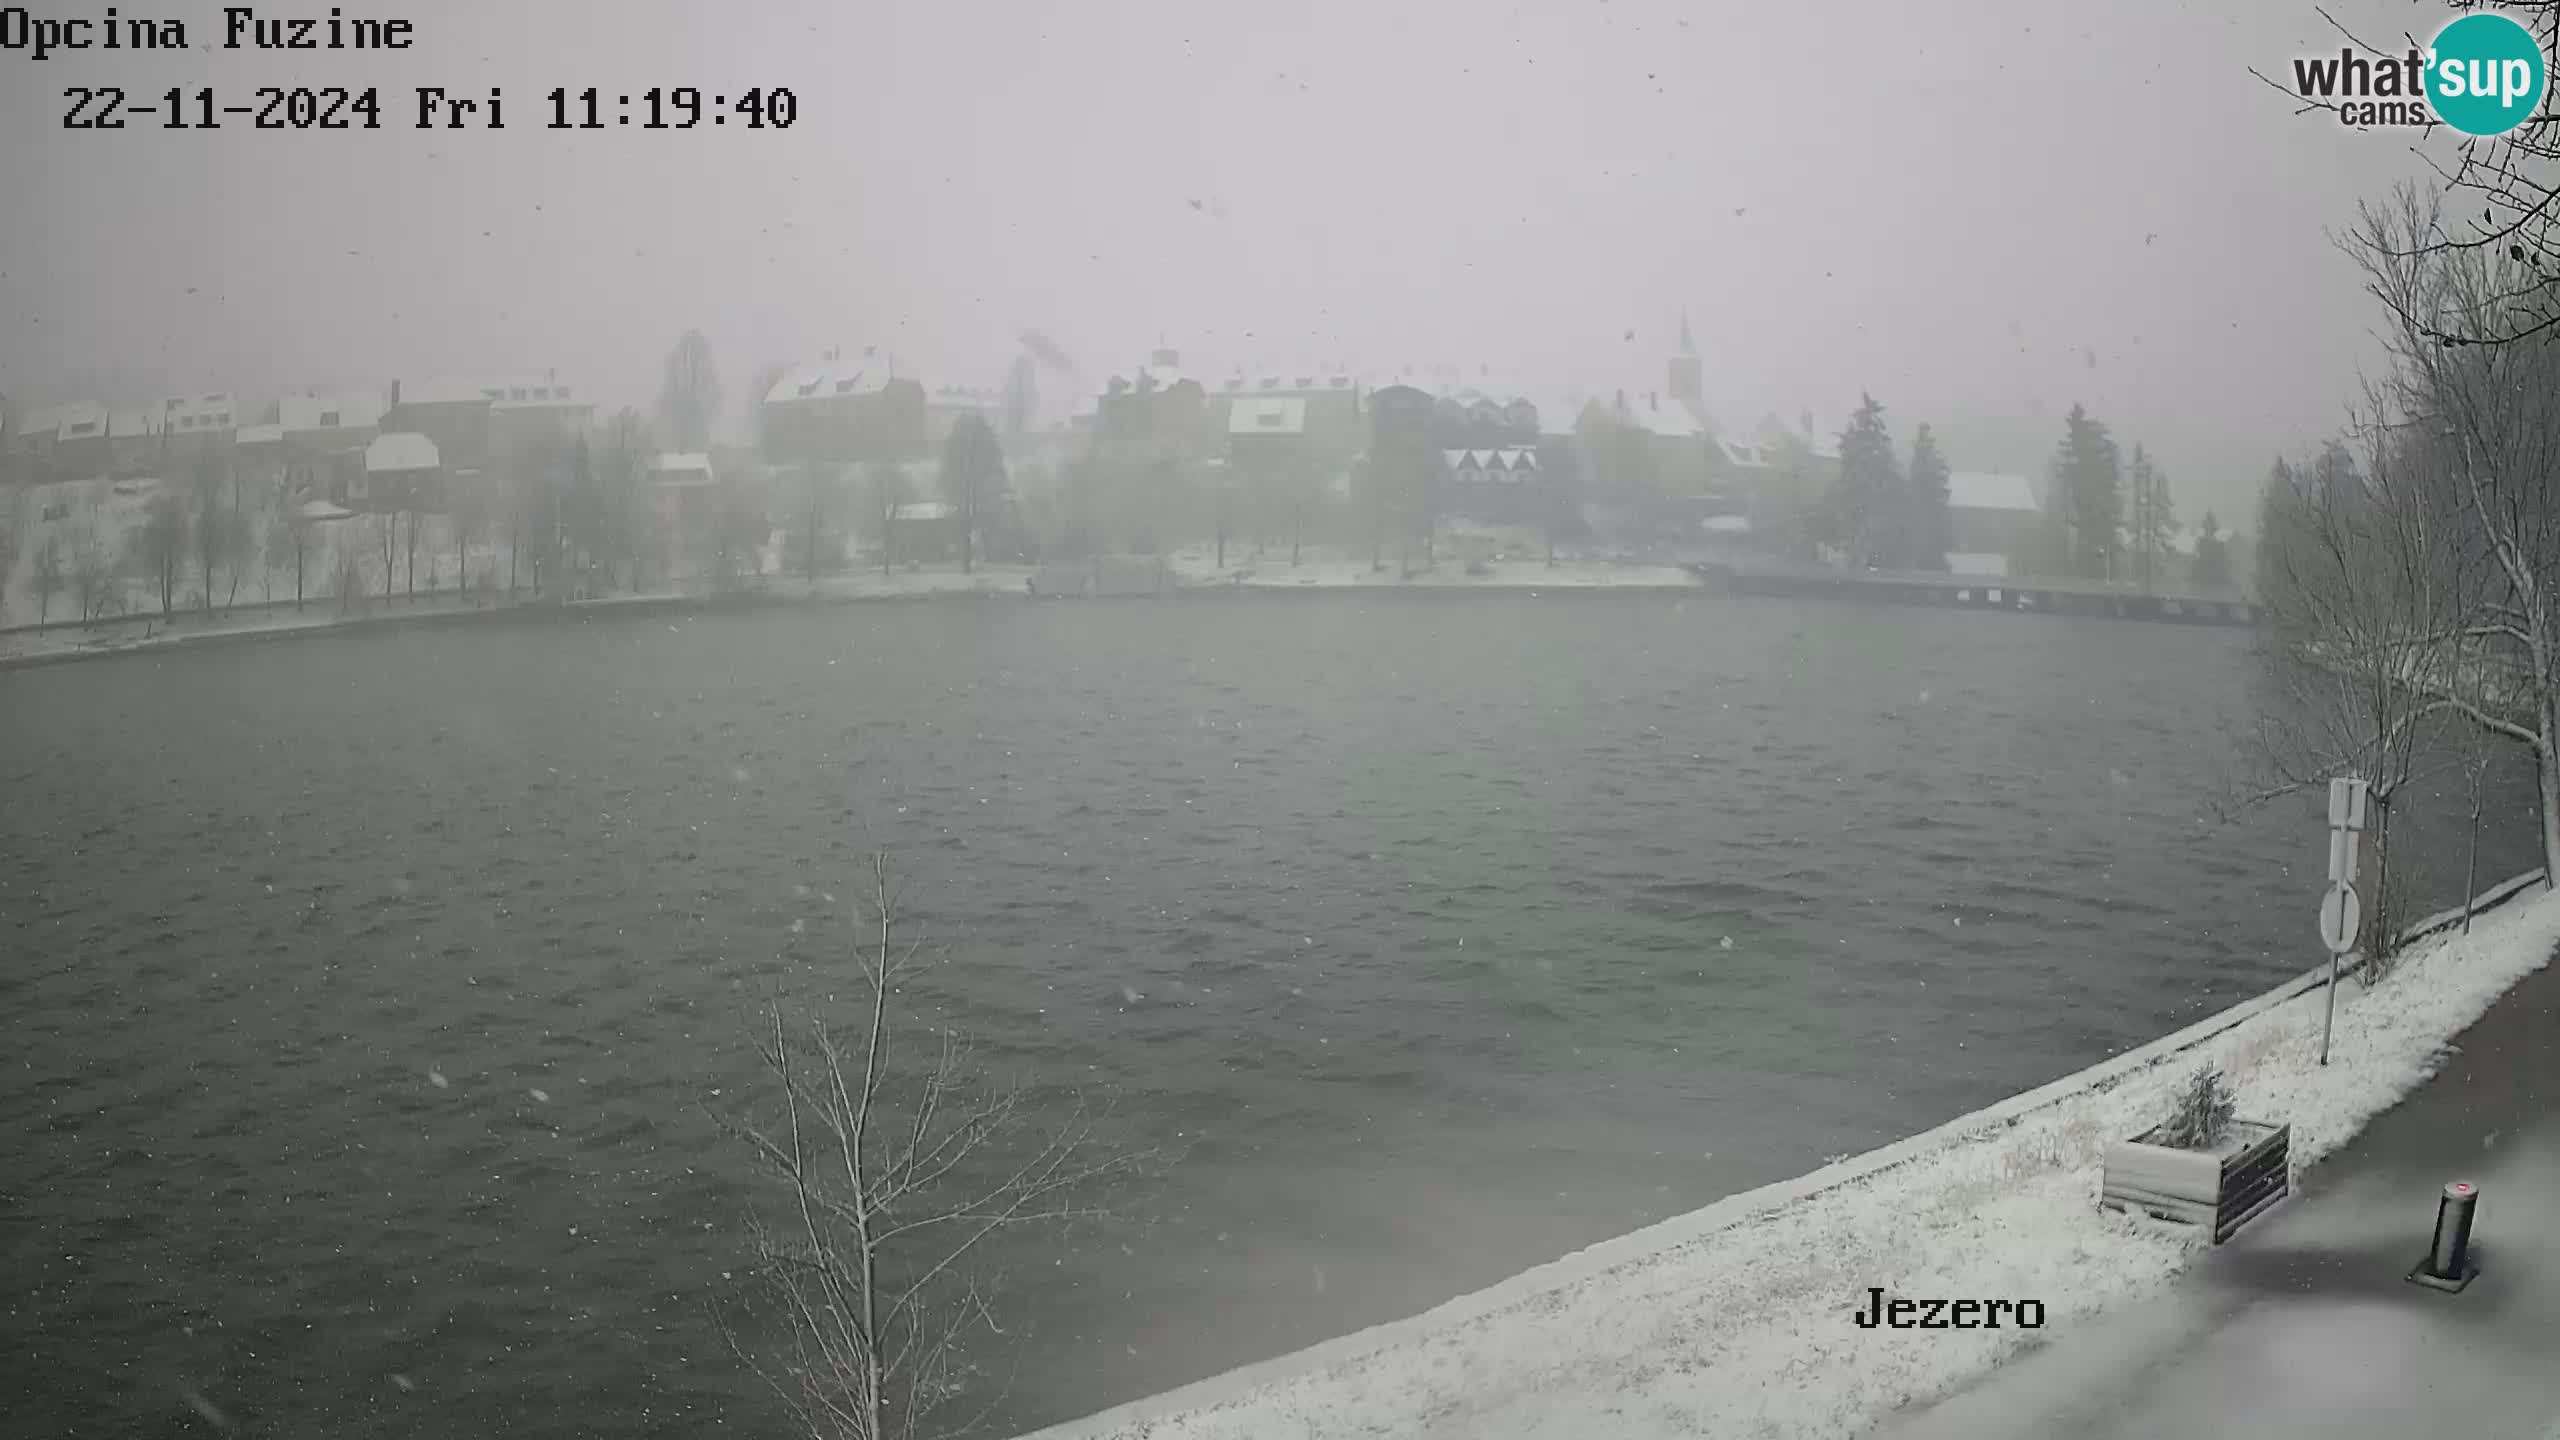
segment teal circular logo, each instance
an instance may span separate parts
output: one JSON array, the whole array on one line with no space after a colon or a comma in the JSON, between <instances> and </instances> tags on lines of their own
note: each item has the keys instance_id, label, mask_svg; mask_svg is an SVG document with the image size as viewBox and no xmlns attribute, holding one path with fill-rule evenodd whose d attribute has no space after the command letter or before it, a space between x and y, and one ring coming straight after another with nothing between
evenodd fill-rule
<instances>
[{"instance_id":1,"label":"teal circular logo","mask_svg":"<svg viewBox=\"0 0 2560 1440\"><path fill-rule=\"evenodd\" d=\"M2425 97L2438 118L2455 130L2475 137L2494 137L2515 129L2532 115L2541 102L2547 81L2546 56L2528 27L2504 14L2478 12L2455 19L2436 34L2426 69Z\"/></svg>"}]
</instances>

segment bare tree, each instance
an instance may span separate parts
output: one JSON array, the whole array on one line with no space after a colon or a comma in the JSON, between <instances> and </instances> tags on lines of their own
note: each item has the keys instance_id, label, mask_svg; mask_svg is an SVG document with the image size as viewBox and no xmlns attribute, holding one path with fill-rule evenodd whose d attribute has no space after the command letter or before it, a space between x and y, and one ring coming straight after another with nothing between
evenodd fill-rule
<instances>
[{"instance_id":1,"label":"bare tree","mask_svg":"<svg viewBox=\"0 0 2560 1440\"><path fill-rule=\"evenodd\" d=\"M37 623L40 627L48 622L51 597L62 587L64 579L63 547L58 536L49 533L38 544L33 559L33 575L38 603Z\"/></svg>"},{"instance_id":2,"label":"bare tree","mask_svg":"<svg viewBox=\"0 0 2560 1440\"><path fill-rule=\"evenodd\" d=\"M801 503L796 520L796 533L793 537L802 554L804 577L814 593L823 557L832 563L842 560L842 534L835 528L834 511L839 484L830 469L815 462L805 462L799 467L801 479Z\"/></svg>"},{"instance_id":3,"label":"bare tree","mask_svg":"<svg viewBox=\"0 0 2560 1440\"><path fill-rule=\"evenodd\" d=\"M242 481L237 467L226 465L224 471L228 477L231 500L221 519L217 545L227 562L224 606L227 611L235 606L243 573L260 555L254 523L242 504Z\"/></svg>"},{"instance_id":4,"label":"bare tree","mask_svg":"<svg viewBox=\"0 0 2560 1440\"><path fill-rule=\"evenodd\" d=\"M19 532L7 514L0 514L0 624L4 624L7 610L7 592L15 569L20 543Z\"/></svg>"},{"instance_id":5,"label":"bare tree","mask_svg":"<svg viewBox=\"0 0 2560 1440\"><path fill-rule=\"evenodd\" d=\"M143 525L133 532L131 541L133 558L138 568L156 584L163 618L173 615L176 588L189 547L190 519L186 508L177 493L163 489L148 502Z\"/></svg>"},{"instance_id":6,"label":"bare tree","mask_svg":"<svg viewBox=\"0 0 2560 1440\"><path fill-rule=\"evenodd\" d=\"M2492 303L2447 308L2395 287L2376 290L2400 328L2423 343L2448 348L2507 345L2548 336L2560 323L2560 112L2552 108L2547 82L2541 110L2502 136L2462 138L2447 161L2412 147L2435 172L2436 192L2424 207L2424 226L2360 234L2359 245L2384 244L2372 257L2394 268L2425 269L2444 261L2493 273L2494 285L2479 298ZM2449 0L2454 12L2493 10L2516 20L2530 30L2546 56L2560 49L2560 0ZM2349 42L2386 61L2425 44L2415 33L2386 38L2383 50L2338 26ZM2335 101L2304 100L2303 109L2337 110Z\"/></svg>"},{"instance_id":7,"label":"bare tree","mask_svg":"<svg viewBox=\"0 0 2560 1440\"><path fill-rule=\"evenodd\" d=\"M763 576L763 545L772 537L761 491L734 474L721 474L712 498L712 582L715 590L724 594L740 588L748 578Z\"/></svg>"},{"instance_id":8,"label":"bare tree","mask_svg":"<svg viewBox=\"0 0 2560 1440\"><path fill-rule=\"evenodd\" d=\"M2278 699L2260 722L2261 753L2278 782L2257 797L2270 798L2352 774L2367 780L2371 810L2365 953L2380 959L2396 933L2399 879L2390 868L2392 822L2401 790L2412 779L2458 652L2470 556L2437 469L2441 448L2377 415L2362 425L2363 461L2334 441L2314 461L2276 466L2263 497L2260 586Z\"/></svg>"},{"instance_id":9,"label":"bare tree","mask_svg":"<svg viewBox=\"0 0 2560 1440\"><path fill-rule=\"evenodd\" d=\"M261 516L250 549L256 554L263 602L271 607L275 600L275 581L279 566L288 560L292 544L278 534L285 527L282 498L271 499Z\"/></svg>"},{"instance_id":10,"label":"bare tree","mask_svg":"<svg viewBox=\"0 0 2560 1440\"><path fill-rule=\"evenodd\" d=\"M469 550L489 531L490 517L487 496L476 477L459 483L453 491L450 506L450 527L457 563L457 590L467 594L470 589Z\"/></svg>"},{"instance_id":11,"label":"bare tree","mask_svg":"<svg viewBox=\"0 0 2560 1440\"><path fill-rule=\"evenodd\" d=\"M964 1042L949 1030L920 1027L892 1012L920 970L918 941L903 938L886 856L873 856L867 939L855 948L857 1009L846 1028L773 1000L758 1048L772 1083L767 1115L718 1118L782 1191L782 1226L754 1225L755 1262L742 1307L717 1316L733 1352L789 1406L801 1433L830 1440L889 1440L961 1434L996 1398L967 1394L974 1346L997 1334L987 1242L1002 1232L1099 1215L1112 1183L1136 1174L1149 1157L1103 1149L1080 1102L1047 1114L1020 1089L984 1083Z\"/></svg>"},{"instance_id":12,"label":"bare tree","mask_svg":"<svg viewBox=\"0 0 2560 1440\"><path fill-rule=\"evenodd\" d=\"M710 434L719 411L721 392L710 343L699 331L688 330L677 342L666 360L658 407L659 429L668 444L680 452L703 452L709 450Z\"/></svg>"},{"instance_id":13,"label":"bare tree","mask_svg":"<svg viewBox=\"0 0 2560 1440\"><path fill-rule=\"evenodd\" d=\"M645 486L645 472L653 446L647 424L637 411L626 408L615 413L604 425L596 453L596 479L599 495L598 541L608 564L621 564L625 588L636 591L643 586L643 571L662 568L664 537L658 531Z\"/></svg>"},{"instance_id":14,"label":"bare tree","mask_svg":"<svg viewBox=\"0 0 2560 1440\"><path fill-rule=\"evenodd\" d=\"M228 560L236 571L237 561L233 546L238 530L226 519L221 502L225 478L223 468L208 460L198 460L193 471L195 498L192 533L201 586L200 607L208 616L214 607L217 590L216 569Z\"/></svg>"},{"instance_id":15,"label":"bare tree","mask_svg":"<svg viewBox=\"0 0 2560 1440\"><path fill-rule=\"evenodd\" d=\"M982 417L965 414L952 428L941 459L939 483L945 499L954 510L960 535L962 573L972 571L976 534L982 522L1000 505L1006 478L1004 456L997 435Z\"/></svg>"},{"instance_id":16,"label":"bare tree","mask_svg":"<svg viewBox=\"0 0 2560 1440\"><path fill-rule=\"evenodd\" d=\"M893 572L898 511L912 499L910 482L903 468L891 462L876 462L869 468L870 508L880 524L882 574L886 576Z\"/></svg>"},{"instance_id":17,"label":"bare tree","mask_svg":"<svg viewBox=\"0 0 2560 1440\"><path fill-rule=\"evenodd\" d=\"M386 601L391 598L395 587L397 571L395 557L397 553L400 515L400 509L390 508L369 514L366 521L372 535L378 543L381 560L381 594Z\"/></svg>"},{"instance_id":18,"label":"bare tree","mask_svg":"<svg viewBox=\"0 0 2560 1440\"><path fill-rule=\"evenodd\" d=\"M270 519L267 537L267 564L270 575L278 568L289 564L293 575L293 598L296 611L302 610L305 599L307 566L312 538L309 525L280 502L278 511Z\"/></svg>"},{"instance_id":19,"label":"bare tree","mask_svg":"<svg viewBox=\"0 0 2560 1440\"><path fill-rule=\"evenodd\" d=\"M352 524L342 524L338 534L332 537L331 552L332 559L331 588L342 615L357 611L363 607L369 586L366 570L366 554L372 547L369 536L355 529Z\"/></svg>"},{"instance_id":20,"label":"bare tree","mask_svg":"<svg viewBox=\"0 0 2560 1440\"><path fill-rule=\"evenodd\" d=\"M121 611L122 580L115 558L93 522L85 519L72 531L70 547L71 584L80 619L86 625L105 617L111 609ZM177 562L172 550L162 573L164 618L170 613L167 597Z\"/></svg>"},{"instance_id":21,"label":"bare tree","mask_svg":"<svg viewBox=\"0 0 2560 1440\"><path fill-rule=\"evenodd\" d=\"M2447 340L2530 323L2517 292L2529 282L2530 262L2497 257L2480 249L2435 247L2427 237L2442 234L2434 206L2406 187L2390 205L2368 206L2349 248L2394 319L2395 399L2406 421L2442 455L2446 490L2481 561L2463 604L2462 624L2447 642L2463 642L2462 664L2434 698L2448 710L2527 749L2536 762L2545 868L2560 875L2560 485L2560 344L2476 345Z\"/></svg>"}]
</instances>

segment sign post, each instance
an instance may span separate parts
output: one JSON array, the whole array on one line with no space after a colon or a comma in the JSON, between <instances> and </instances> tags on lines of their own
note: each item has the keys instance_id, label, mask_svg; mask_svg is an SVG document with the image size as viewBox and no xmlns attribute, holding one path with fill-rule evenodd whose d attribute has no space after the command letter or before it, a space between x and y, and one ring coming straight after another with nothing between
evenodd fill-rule
<instances>
[{"instance_id":1,"label":"sign post","mask_svg":"<svg viewBox=\"0 0 2560 1440\"><path fill-rule=\"evenodd\" d=\"M2361 904L2354 887L2357 870L2360 833L2364 824L2368 782L2360 778L2344 777L2331 780L2329 794L2329 886L2319 906L2320 935L2331 956L2319 1064L2326 1066L2330 1051L2341 957L2353 950L2361 927Z\"/></svg>"}]
</instances>

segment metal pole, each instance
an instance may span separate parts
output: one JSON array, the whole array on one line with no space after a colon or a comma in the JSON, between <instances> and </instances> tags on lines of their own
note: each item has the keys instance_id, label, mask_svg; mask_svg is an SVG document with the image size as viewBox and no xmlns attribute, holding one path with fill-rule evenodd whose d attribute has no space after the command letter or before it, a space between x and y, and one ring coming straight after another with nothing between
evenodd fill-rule
<instances>
[{"instance_id":1,"label":"metal pole","mask_svg":"<svg viewBox=\"0 0 2560 1440\"><path fill-rule=\"evenodd\" d=\"M2476 1188L2468 1183L2456 1182L2444 1186L2428 1266L2429 1272L2437 1278L2449 1280L2462 1278L2467 1264L2467 1252L2478 1195Z\"/></svg>"},{"instance_id":2,"label":"metal pole","mask_svg":"<svg viewBox=\"0 0 2560 1440\"><path fill-rule=\"evenodd\" d=\"M2338 983L2339 952L2333 949L2331 953L2323 1029L2318 1063L2324 1068L2328 1062Z\"/></svg>"}]
</instances>

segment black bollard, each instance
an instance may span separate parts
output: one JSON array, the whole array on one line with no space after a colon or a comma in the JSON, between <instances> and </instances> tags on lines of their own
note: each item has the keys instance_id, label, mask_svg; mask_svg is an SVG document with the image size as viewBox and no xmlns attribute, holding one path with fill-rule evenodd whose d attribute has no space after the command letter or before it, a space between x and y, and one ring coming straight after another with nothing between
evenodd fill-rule
<instances>
[{"instance_id":1,"label":"black bollard","mask_svg":"<svg viewBox=\"0 0 2560 1440\"><path fill-rule=\"evenodd\" d=\"M2412 1282L2448 1292L2461 1292L2479 1272L2468 1253L2479 1191L2468 1182L2453 1182L2443 1187L2433 1241L2427 1258L2408 1277Z\"/></svg>"}]
</instances>

